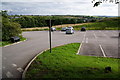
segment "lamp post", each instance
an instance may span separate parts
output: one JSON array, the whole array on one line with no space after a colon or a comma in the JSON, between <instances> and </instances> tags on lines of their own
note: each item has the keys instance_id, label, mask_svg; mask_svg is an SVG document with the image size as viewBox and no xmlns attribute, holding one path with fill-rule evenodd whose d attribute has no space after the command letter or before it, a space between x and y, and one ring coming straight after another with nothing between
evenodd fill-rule
<instances>
[{"instance_id":1,"label":"lamp post","mask_svg":"<svg viewBox=\"0 0 120 80\"><path fill-rule=\"evenodd\" d=\"M52 42L51 37L51 28L53 24L53 23L55 20L48 19L50 20L46 20L47 25L49 28L49 36L50 48L50 53L52 52L52 48L51 45L52 47L51 40Z\"/></svg>"}]
</instances>

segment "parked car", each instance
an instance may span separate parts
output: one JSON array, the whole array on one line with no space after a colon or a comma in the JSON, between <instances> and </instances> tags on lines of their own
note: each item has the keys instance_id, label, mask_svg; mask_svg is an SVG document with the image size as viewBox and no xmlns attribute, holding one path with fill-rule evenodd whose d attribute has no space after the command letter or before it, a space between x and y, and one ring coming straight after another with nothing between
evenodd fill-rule
<instances>
[{"instance_id":1,"label":"parked car","mask_svg":"<svg viewBox=\"0 0 120 80\"><path fill-rule=\"evenodd\" d=\"M56 28L55 27L51 27L51 31L56 31Z\"/></svg>"},{"instance_id":2,"label":"parked car","mask_svg":"<svg viewBox=\"0 0 120 80\"><path fill-rule=\"evenodd\" d=\"M60 30L62 31L66 31L67 27L64 27Z\"/></svg>"},{"instance_id":3,"label":"parked car","mask_svg":"<svg viewBox=\"0 0 120 80\"><path fill-rule=\"evenodd\" d=\"M74 31L73 27L68 27L66 30L66 34L73 34L74 32Z\"/></svg>"},{"instance_id":4,"label":"parked car","mask_svg":"<svg viewBox=\"0 0 120 80\"><path fill-rule=\"evenodd\" d=\"M86 31L86 29L87 28L83 27L82 26L81 31Z\"/></svg>"}]
</instances>

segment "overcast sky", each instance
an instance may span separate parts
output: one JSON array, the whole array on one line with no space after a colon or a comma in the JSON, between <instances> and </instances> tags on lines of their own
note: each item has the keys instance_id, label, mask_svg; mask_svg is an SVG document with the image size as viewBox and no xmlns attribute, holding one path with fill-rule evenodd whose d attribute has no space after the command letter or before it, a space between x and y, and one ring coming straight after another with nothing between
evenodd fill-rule
<instances>
[{"instance_id":1,"label":"overcast sky","mask_svg":"<svg viewBox=\"0 0 120 80\"><path fill-rule=\"evenodd\" d=\"M106 2L108 3L104 3L97 7L93 7L94 4L90 2L93 0L18 0L20 1L16 0L3 0L1 6L2 4L2 10L8 10L9 12L9 14L14 14L31 15L92 15L90 16L94 15L111 16L118 16L118 5L115 5L117 4Z\"/></svg>"}]
</instances>

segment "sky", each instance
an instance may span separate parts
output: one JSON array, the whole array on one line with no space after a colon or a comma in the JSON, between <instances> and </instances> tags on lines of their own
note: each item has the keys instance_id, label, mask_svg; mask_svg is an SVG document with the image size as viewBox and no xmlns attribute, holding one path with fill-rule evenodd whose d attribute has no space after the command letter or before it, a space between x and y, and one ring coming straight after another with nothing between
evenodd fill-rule
<instances>
[{"instance_id":1,"label":"sky","mask_svg":"<svg viewBox=\"0 0 120 80\"><path fill-rule=\"evenodd\" d=\"M118 16L118 5L113 3L108 3L110 2L103 3L97 7L93 7L94 4L90 2L93 0L18 0L20 1L16 0L4 0L0 5L1 6L2 6L1 10L8 10L8 13L13 15L17 14L18 15L88 15L93 16L97 15L102 16Z\"/></svg>"}]
</instances>

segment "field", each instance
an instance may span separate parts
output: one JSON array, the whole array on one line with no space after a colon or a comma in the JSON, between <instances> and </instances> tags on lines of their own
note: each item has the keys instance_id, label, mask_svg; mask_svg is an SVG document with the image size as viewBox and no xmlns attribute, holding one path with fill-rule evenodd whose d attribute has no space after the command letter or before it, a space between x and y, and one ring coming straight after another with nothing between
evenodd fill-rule
<instances>
[{"instance_id":1,"label":"field","mask_svg":"<svg viewBox=\"0 0 120 80\"><path fill-rule=\"evenodd\" d=\"M105 19L104 19L100 21L92 23L86 24L75 26L74 27L75 30L80 30L81 27L86 27L87 30L116 30L120 29L119 27L120 23L119 24L120 18L107 18Z\"/></svg>"},{"instance_id":2,"label":"field","mask_svg":"<svg viewBox=\"0 0 120 80\"><path fill-rule=\"evenodd\" d=\"M49 28L47 27L36 27L34 28L22 28L22 31L38 31L49 30ZM55 27L57 30L61 30L62 26L63 27L75 26L80 25L87 24L89 23L83 23L79 24L65 24L53 26L51 27Z\"/></svg>"}]
</instances>

